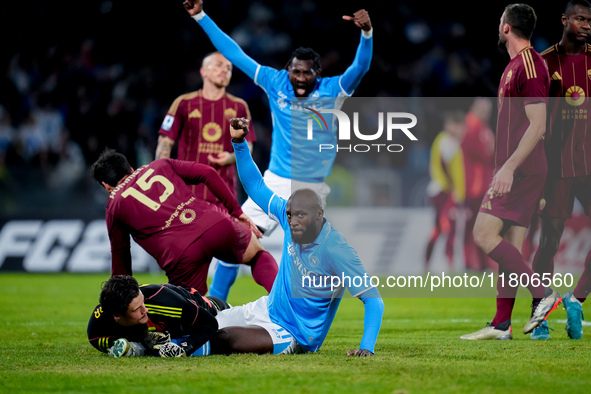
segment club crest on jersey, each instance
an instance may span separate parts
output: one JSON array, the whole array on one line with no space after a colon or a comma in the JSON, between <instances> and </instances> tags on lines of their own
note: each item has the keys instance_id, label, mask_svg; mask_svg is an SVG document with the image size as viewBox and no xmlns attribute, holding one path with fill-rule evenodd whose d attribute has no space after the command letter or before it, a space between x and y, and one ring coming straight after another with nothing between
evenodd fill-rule
<instances>
[{"instance_id":1,"label":"club crest on jersey","mask_svg":"<svg viewBox=\"0 0 591 394\"><path fill-rule=\"evenodd\" d=\"M512 70L509 70L509 71L506 77L505 83L506 85L509 84L510 81L512 76Z\"/></svg>"},{"instance_id":2,"label":"club crest on jersey","mask_svg":"<svg viewBox=\"0 0 591 394\"><path fill-rule=\"evenodd\" d=\"M317 267L319 264L319 258L315 256L311 256L309 259L309 265L312 267Z\"/></svg>"},{"instance_id":3,"label":"club crest on jersey","mask_svg":"<svg viewBox=\"0 0 591 394\"><path fill-rule=\"evenodd\" d=\"M205 140L209 142L214 142L220 139L220 138L222 134L222 129L217 123L213 122L209 122L203 126L202 135Z\"/></svg>"}]
</instances>

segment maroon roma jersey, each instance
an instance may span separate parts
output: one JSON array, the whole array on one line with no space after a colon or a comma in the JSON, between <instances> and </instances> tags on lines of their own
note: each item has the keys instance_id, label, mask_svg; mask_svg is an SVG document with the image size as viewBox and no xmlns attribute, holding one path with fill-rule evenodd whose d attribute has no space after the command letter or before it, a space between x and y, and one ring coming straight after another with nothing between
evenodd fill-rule
<instances>
[{"instance_id":1,"label":"maroon roma jersey","mask_svg":"<svg viewBox=\"0 0 591 394\"><path fill-rule=\"evenodd\" d=\"M189 185L204 183L224 204L230 214L238 218L242 213L240 205L222 180L211 167L196 163L170 159L159 159L138 169L126 178L110 193L106 211L106 220L112 255L112 275L132 275L130 248L130 236L157 261L159 266L164 269L168 266L176 263L185 250L208 229L228 216L227 212L194 196Z\"/></svg>"},{"instance_id":2,"label":"maroon roma jersey","mask_svg":"<svg viewBox=\"0 0 591 394\"><path fill-rule=\"evenodd\" d=\"M549 176L556 178L578 177L591 175L591 126L588 119L591 102L588 98L591 92L591 45L587 44L584 53L577 55L566 55L562 47L556 44L541 54L547 64L551 80L550 95L551 99L549 111L548 130L548 136L546 144L546 153L549 165Z\"/></svg>"},{"instance_id":3,"label":"maroon roma jersey","mask_svg":"<svg viewBox=\"0 0 591 394\"><path fill-rule=\"evenodd\" d=\"M508 64L501 79L498 94L498 116L495 147L495 174L509 158L513 154L530 124L525 109L526 105L539 102L547 103L550 82L547 67L541 56L530 47L526 47L515 56ZM547 165L544 150L543 140L540 140L528 156L515 171L515 175L525 175L547 172Z\"/></svg>"},{"instance_id":4,"label":"maroon roma jersey","mask_svg":"<svg viewBox=\"0 0 591 394\"><path fill-rule=\"evenodd\" d=\"M249 109L245 101L226 92L220 100L212 101L203 98L202 90L197 91L179 96L172 104L160 128L159 133L176 141L178 159L211 165L208 161L208 154L217 154L226 151L230 153L234 152L231 142L229 119L236 117L243 117L251 120ZM215 166L218 173L226 183L236 197L237 191L237 180L235 164L224 166ZM192 190L197 197L213 203L219 203L214 195L203 185L193 185ZM253 127L251 122L250 131L246 137L247 141L252 142L256 141Z\"/></svg>"}]
</instances>

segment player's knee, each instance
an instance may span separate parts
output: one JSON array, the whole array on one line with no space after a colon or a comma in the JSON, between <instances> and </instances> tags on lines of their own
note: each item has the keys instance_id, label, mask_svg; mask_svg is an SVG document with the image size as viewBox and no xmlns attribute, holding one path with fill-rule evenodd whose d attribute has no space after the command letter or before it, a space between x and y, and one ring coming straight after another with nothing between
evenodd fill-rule
<instances>
[{"instance_id":1,"label":"player's knee","mask_svg":"<svg viewBox=\"0 0 591 394\"><path fill-rule=\"evenodd\" d=\"M473 237L474 241L478 247L482 249L486 249L487 239L487 232L483 230L480 226L475 226L473 230Z\"/></svg>"}]
</instances>

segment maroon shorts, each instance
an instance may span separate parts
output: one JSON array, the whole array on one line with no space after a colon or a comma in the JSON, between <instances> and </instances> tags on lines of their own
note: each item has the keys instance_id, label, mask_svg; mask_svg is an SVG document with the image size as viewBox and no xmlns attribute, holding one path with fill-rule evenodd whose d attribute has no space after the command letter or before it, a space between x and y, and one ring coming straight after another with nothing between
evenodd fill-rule
<instances>
[{"instance_id":1,"label":"maroon shorts","mask_svg":"<svg viewBox=\"0 0 591 394\"><path fill-rule=\"evenodd\" d=\"M546 173L541 173L522 176L515 176L510 193L500 197L492 197L492 187L484 196L479 212L486 213L499 218L512 221L523 227L528 227L532 217L536 210L541 197L546 177Z\"/></svg>"},{"instance_id":2,"label":"maroon shorts","mask_svg":"<svg viewBox=\"0 0 591 394\"><path fill-rule=\"evenodd\" d=\"M548 178L544 191L544 198L541 203L539 213L546 216L565 219L571 218L574 205L575 196L583 207L586 215L591 217L591 176L585 176L583 177L577 177L553 179Z\"/></svg>"},{"instance_id":3,"label":"maroon shorts","mask_svg":"<svg viewBox=\"0 0 591 394\"><path fill-rule=\"evenodd\" d=\"M187 248L177 263L167 269L166 273L170 284L195 288L202 295L207 294L207 276L210 263L213 257L228 263L240 264L250 241L252 233L245 225L228 216L210 228L199 238Z\"/></svg>"}]
</instances>

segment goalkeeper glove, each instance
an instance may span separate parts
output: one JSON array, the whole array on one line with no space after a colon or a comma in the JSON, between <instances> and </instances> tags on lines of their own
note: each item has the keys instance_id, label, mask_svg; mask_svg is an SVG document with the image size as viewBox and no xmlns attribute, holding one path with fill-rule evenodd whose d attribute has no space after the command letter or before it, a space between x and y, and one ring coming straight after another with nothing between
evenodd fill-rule
<instances>
[{"instance_id":1,"label":"goalkeeper glove","mask_svg":"<svg viewBox=\"0 0 591 394\"><path fill-rule=\"evenodd\" d=\"M165 358L170 357L185 357L187 354L184 348L172 342L168 342L160 346L159 351L160 356Z\"/></svg>"},{"instance_id":2,"label":"goalkeeper glove","mask_svg":"<svg viewBox=\"0 0 591 394\"><path fill-rule=\"evenodd\" d=\"M149 349L159 350L161 346L165 344L170 342L170 335L168 331L163 332L149 331L145 333L144 342Z\"/></svg>"},{"instance_id":3,"label":"goalkeeper glove","mask_svg":"<svg viewBox=\"0 0 591 394\"><path fill-rule=\"evenodd\" d=\"M125 357L130 357L145 356L145 348L142 344L135 342L129 342L126 338L121 338L114 341L113 346L109 350L109 355L116 358Z\"/></svg>"}]
</instances>

